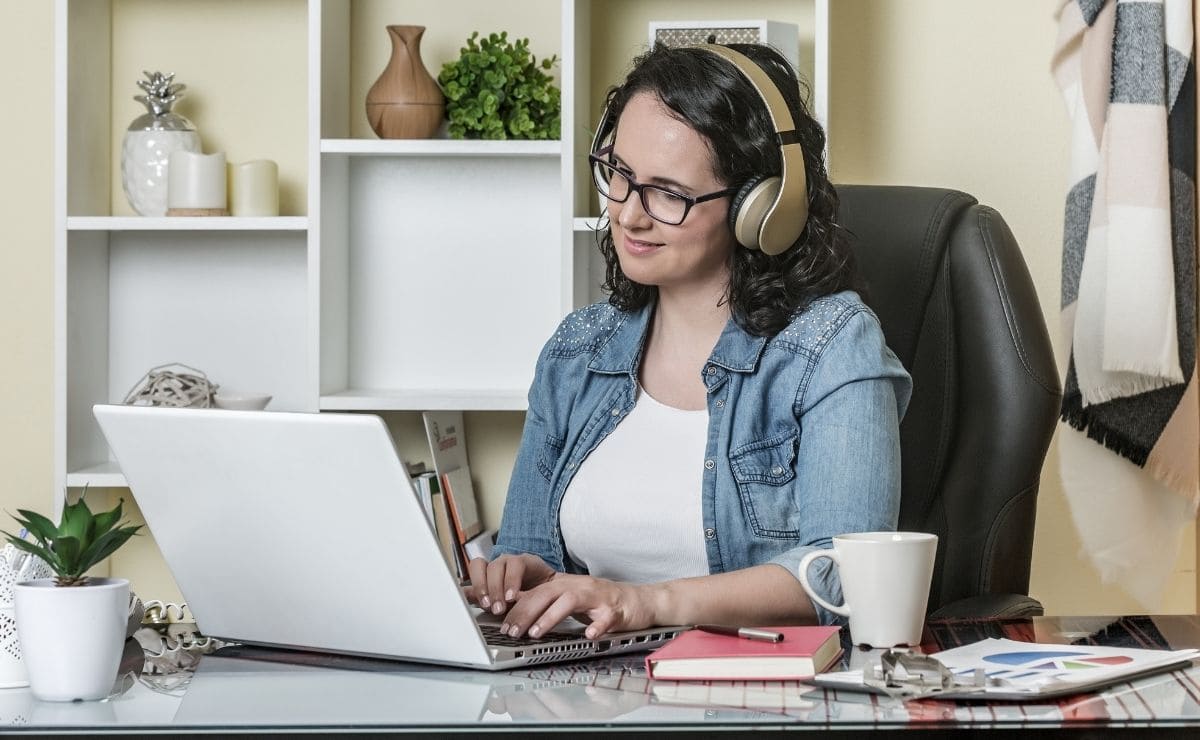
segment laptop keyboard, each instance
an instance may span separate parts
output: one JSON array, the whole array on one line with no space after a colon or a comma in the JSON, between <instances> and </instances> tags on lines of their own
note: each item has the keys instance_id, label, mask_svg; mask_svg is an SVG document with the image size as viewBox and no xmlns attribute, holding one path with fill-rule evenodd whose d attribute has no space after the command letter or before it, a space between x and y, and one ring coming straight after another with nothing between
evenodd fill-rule
<instances>
[{"instance_id":1,"label":"laptop keyboard","mask_svg":"<svg viewBox=\"0 0 1200 740\"><path fill-rule=\"evenodd\" d=\"M507 647L518 647L560 642L581 640L585 639L581 635L570 633L559 633L551 632L538 638L521 637L516 639L501 632L499 626L490 624L480 624L479 627L487 643Z\"/></svg>"}]
</instances>

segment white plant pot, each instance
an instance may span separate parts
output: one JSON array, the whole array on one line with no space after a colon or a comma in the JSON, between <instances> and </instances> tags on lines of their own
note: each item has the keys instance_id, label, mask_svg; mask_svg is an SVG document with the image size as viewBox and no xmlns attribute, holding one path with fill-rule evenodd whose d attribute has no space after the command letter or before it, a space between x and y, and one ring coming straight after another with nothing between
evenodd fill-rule
<instances>
[{"instance_id":1,"label":"white plant pot","mask_svg":"<svg viewBox=\"0 0 1200 740\"><path fill-rule=\"evenodd\" d=\"M126 579L93 578L89 585L76 587L57 587L53 579L41 579L17 584L14 591L16 619L22 657L33 695L42 701L67 701L104 699L110 694L115 681L122 653L129 610L129 583Z\"/></svg>"}]
</instances>

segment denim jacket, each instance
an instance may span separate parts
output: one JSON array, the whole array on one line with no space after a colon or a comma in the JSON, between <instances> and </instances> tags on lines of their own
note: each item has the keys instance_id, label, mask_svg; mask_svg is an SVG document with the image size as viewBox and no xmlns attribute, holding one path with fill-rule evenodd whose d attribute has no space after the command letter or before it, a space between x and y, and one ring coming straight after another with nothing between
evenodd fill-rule
<instances>
[{"instance_id":1,"label":"denim jacket","mask_svg":"<svg viewBox=\"0 0 1200 740\"><path fill-rule=\"evenodd\" d=\"M752 336L730 319L700 373L707 390L708 429L702 490L703 535L711 574L775 562L796 576L800 558L813 549L830 547L836 534L896 528L900 489L899 422L910 398L911 379L886 344L877 319L854 292L842 292L815 300L782 331L771 338ZM567 555L558 520L564 491L585 458L635 406L641 357L654 306L626 313L604 303L596 303L567 315L541 352L529 394L526 421L505 504L495 555L532 552L558 571L578 571ZM808 579L831 603L842 603L840 584L828 558L813 563ZM822 623L838 621L835 615L817 607Z\"/></svg>"}]
</instances>

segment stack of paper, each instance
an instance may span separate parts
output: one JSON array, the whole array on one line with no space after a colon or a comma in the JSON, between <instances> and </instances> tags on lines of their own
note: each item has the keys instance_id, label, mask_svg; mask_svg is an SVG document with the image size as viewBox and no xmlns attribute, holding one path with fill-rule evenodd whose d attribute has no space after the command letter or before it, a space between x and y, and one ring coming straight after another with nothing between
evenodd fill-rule
<instances>
[{"instance_id":1,"label":"stack of paper","mask_svg":"<svg viewBox=\"0 0 1200 740\"><path fill-rule=\"evenodd\" d=\"M1098 646L1031 643L991 638L930 655L940 662L954 678L948 686L915 686L896 682L891 692L881 685L882 676L877 667L819 675L813 679L813 683L842 690L859 690L902 694L915 697L936 696L947 698L1011 699L1022 700L1076 694L1185 666L1200 656L1200 650L1190 649L1172 651Z\"/></svg>"}]
</instances>

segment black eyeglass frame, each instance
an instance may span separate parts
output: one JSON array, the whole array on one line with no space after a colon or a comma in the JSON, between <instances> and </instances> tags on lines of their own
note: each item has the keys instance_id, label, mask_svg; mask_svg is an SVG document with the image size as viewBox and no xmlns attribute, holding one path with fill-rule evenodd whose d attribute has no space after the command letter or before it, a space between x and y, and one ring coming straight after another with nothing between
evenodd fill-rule
<instances>
[{"instance_id":1,"label":"black eyeglass frame","mask_svg":"<svg viewBox=\"0 0 1200 740\"><path fill-rule=\"evenodd\" d=\"M589 154L588 160L592 165L593 182L599 193L613 202L623 203L627 201L631 193L637 192L644 211L653 219L667 225L676 226L682 224L693 207L701 203L728 196L738 192L739 188L731 187L699 196L689 196L669 189L654 185L641 184L627 174L619 170L615 164L604 158L612 153L615 145L609 145ZM645 193L647 189L660 192L683 201L684 209L678 221L670 221L654 214L647 203ZM602 186L597 165L610 168L628 182L629 190L623 198L615 198Z\"/></svg>"}]
</instances>

